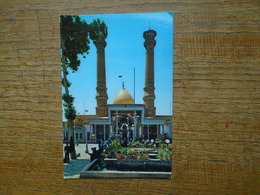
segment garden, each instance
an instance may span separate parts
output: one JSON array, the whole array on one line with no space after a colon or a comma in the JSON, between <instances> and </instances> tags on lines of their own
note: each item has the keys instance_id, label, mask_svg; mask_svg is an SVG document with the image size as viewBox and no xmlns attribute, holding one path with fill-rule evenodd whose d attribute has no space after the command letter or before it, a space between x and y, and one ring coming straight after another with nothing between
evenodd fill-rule
<instances>
[{"instance_id":1,"label":"garden","mask_svg":"<svg viewBox=\"0 0 260 195\"><path fill-rule=\"evenodd\" d=\"M133 143L128 144L128 147L122 147L120 143L116 140L113 140L109 146L104 150L103 154L102 154L105 159L135 159L146 159L146 160L150 159L171 160L172 152L172 146L173 145L164 143L162 140L159 140L151 143L147 142L143 142L137 141Z\"/></svg>"},{"instance_id":2,"label":"garden","mask_svg":"<svg viewBox=\"0 0 260 195\"><path fill-rule=\"evenodd\" d=\"M163 141L157 140L154 142L143 142L137 141L133 143L128 144L126 148L122 146L116 138L104 149L100 157L95 159L89 164L88 164L80 174L80 178L167 178L171 178L172 164L171 158L172 154L172 145L169 143L164 143Z\"/></svg>"}]
</instances>

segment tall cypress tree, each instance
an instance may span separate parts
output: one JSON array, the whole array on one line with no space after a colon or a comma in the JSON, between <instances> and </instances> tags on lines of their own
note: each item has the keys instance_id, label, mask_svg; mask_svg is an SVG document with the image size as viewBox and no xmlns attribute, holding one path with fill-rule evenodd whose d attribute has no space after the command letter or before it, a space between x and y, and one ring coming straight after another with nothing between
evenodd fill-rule
<instances>
[{"instance_id":1,"label":"tall cypress tree","mask_svg":"<svg viewBox=\"0 0 260 195\"><path fill-rule=\"evenodd\" d=\"M71 146L71 158L76 160L76 153L74 145L74 127L73 122L76 117L76 110L74 106L73 107L74 97L70 94L69 89L71 83L68 81L67 76L69 72L68 69L72 69L72 72L76 72L80 65L80 61L77 55L81 54L85 58L84 54L88 54L90 49L89 44L89 35L92 41L107 37L107 27L104 21L100 21L100 19L96 19L89 25L83 20L79 16L75 15L70 16L62 15L60 18L60 30L61 56L62 78L62 85L65 91L62 97L64 104L63 103L65 116L68 122L68 126L70 134Z\"/></svg>"},{"instance_id":2,"label":"tall cypress tree","mask_svg":"<svg viewBox=\"0 0 260 195\"><path fill-rule=\"evenodd\" d=\"M62 97L64 104L63 103L64 108L65 118L67 118L70 137L70 140L74 140L74 127L73 122L76 117L76 111L73 105L74 97L70 94L69 89L71 83L68 81L67 76L69 72L68 69L70 69L74 72L77 71L80 65L80 61L78 57L79 54L88 54L89 49L89 45L88 30L89 32L88 24L84 21L77 15L71 16L60 16L60 31L61 55L62 77L62 84L64 88L64 93ZM71 158L76 160L76 153L73 141L70 146L71 148Z\"/></svg>"}]
</instances>

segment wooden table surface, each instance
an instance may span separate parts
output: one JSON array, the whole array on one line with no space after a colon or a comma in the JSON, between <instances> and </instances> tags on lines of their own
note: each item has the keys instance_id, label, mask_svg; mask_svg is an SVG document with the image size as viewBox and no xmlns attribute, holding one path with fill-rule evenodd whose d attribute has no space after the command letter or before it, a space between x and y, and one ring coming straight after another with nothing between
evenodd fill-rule
<instances>
[{"instance_id":1,"label":"wooden table surface","mask_svg":"<svg viewBox=\"0 0 260 195\"><path fill-rule=\"evenodd\" d=\"M195 0L180 1L174 0L140 0L124 1L120 0L100 1L82 1L78 0L70 1L47 0L43 1L23 0L10 1L0 0L0 8L0 37L0 69L1 73L0 84L0 194L247 194L260 193L259 173L260 107L260 68L259 57L260 49L259 28L260 5L259 1L249 0L221 0L217 1ZM169 180L149 179L105 179L63 180L63 174L62 145L60 55L59 26L59 15L67 14L126 13L133 12L174 11L174 45L173 154L173 179Z\"/></svg>"}]
</instances>

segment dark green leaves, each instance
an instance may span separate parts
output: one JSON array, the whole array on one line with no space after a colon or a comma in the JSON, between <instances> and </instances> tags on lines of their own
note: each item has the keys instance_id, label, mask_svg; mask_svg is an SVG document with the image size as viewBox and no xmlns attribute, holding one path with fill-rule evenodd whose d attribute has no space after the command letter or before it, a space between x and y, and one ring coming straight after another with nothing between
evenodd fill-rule
<instances>
[{"instance_id":1,"label":"dark green leaves","mask_svg":"<svg viewBox=\"0 0 260 195\"><path fill-rule=\"evenodd\" d=\"M86 58L85 54L88 54L90 48L89 46L90 42L89 38L94 41L103 40L107 37L108 32L107 31L107 27L104 21L102 21L99 19L93 20L92 24L88 24L77 15L62 15L60 18L60 29L61 35L60 33L61 49L61 64L63 73L62 84L65 90L63 96L65 116L68 121L72 122L76 117L76 111L73 105L74 98L69 94L69 88L72 84L67 80L67 76L69 73L68 69L70 69L74 72L77 71L80 65L80 61L78 57L79 55L83 55L83 58Z\"/></svg>"},{"instance_id":2,"label":"dark green leaves","mask_svg":"<svg viewBox=\"0 0 260 195\"><path fill-rule=\"evenodd\" d=\"M77 71L80 64L80 60L78 59L78 55L80 54L82 55L88 53L89 49L89 45L90 41L89 42L88 34L89 28L87 23L78 16L72 15L74 16L61 16L60 18L61 38L61 44L62 56L63 54L67 63L68 67L75 71Z\"/></svg>"},{"instance_id":3,"label":"dark green leaves","mask_svg":"<svg viewBox=\"0 0 260 195\"><path fill-rule=\"evenodd\" d=\"M102 22L99 18L95 20L93 20L93 22L89 25L90 27L90 39L94 41L102 40L106 39L106 38L108 34L108 29L104 21L102 19Z\"/></svg>"}]
</instances>

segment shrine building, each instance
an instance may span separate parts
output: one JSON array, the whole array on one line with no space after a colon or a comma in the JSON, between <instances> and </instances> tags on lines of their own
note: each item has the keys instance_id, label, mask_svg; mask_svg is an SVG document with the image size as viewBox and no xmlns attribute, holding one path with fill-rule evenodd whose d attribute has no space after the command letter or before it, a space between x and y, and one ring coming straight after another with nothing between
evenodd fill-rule
<instances>
[{"instance_id":1,"label":"shrine building","mask_svg":"<svg viewBox=\"0 0 260 195\"><path fill-rule=\"evenodd\" d=\"M74 124L75 124L74 137L77 143L94 142L100 139L104 141L112 137L115 137L129 141L134 141L140 139L159 139L172 138L172 115L161 115L163 116L156 115L156 108L154 105L155 96L154 77L154 48L156 44L155 38L157 34L155 30L149 30L142 33L145 40L144 45L146 51L145 82L143 99L144 103L142 104L136 104L131 94L125 88L124 84L123 82L122 87L114 98L113 104L107 104L108 95L107 95L105 65L105 51L106 43L104 39L94 42L97 49L97 84L96 91L97 89L96 98L97 103L96 110L96 115L77 115ZM64 141L68 140L69 132L64 122L63 130L64 136Z\"/></svg>"}]
</instances>

